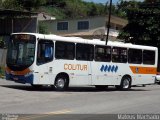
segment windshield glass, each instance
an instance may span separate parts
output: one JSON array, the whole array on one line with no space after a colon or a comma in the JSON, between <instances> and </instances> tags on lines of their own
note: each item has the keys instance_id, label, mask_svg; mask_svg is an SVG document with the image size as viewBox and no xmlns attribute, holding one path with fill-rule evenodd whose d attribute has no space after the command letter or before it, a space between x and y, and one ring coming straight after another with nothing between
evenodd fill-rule
<instances>
[{"instance_id":1,"label":"windshield glass","mask_svg":"<svg viewBox=\"0 0 160 120\"><path fill-rule=\"evenodd\" d=\"M7 58L7 63L8 67L12 67L10 68L15 69L17 70L19 68L25 69L26 68L33 64L35 55L35 40L36 42L35 36L31 35L21 35L17 34L19 35L13 35L11 38L11 42L10 40L8 49Z\"/></svg>"}]
</instances>

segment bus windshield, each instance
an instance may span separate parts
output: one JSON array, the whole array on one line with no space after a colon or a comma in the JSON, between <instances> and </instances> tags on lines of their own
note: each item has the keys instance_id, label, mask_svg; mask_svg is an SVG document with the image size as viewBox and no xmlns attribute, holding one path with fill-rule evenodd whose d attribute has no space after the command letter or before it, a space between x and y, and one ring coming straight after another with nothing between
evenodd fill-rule
<instances>
[{"instance_id":1,"label":"bus windshield","mask_svg":"<svg viewBox=\"0 0 160 120\"><path fill-rule=\"evenodd\" d=\"M26 68L33 64L35 56L35 45L36 41L35 36L31 35L28 35L26 38L26 35L21 35L17 34L19 35L14 35L11 37L11 41L9 43L7 55L7 66L11 68L13 70L21 70Z\"/></svg>"}]
</instances>

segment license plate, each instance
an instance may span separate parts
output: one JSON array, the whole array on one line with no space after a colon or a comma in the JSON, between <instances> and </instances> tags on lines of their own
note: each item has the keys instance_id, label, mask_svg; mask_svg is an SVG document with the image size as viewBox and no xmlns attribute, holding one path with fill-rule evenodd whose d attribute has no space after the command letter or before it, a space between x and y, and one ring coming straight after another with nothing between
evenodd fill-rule
<instances>
[{"instance_id":1,"label":"license plate","mask_svg":"<svg viewBox=\"0 0 160 120\"><path fill-rule=\"evenodd\" d=\"M14 80L18 80L18 78L13 78Z\"/></svg>"}]
</instances>

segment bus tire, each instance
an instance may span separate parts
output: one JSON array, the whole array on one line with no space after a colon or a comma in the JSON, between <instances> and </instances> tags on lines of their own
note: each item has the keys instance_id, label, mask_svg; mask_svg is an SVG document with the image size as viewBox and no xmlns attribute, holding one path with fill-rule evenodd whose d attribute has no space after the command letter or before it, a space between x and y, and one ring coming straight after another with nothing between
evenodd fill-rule
<instances>
[{"instance_id":1,"label":"bus tire","mask_svg":"<svg viewBox=\"0 0 160 120\"><path fill-rule=\"evenodd\" d=\"M126 76L122 77L121 83L119 87L120 87L120 90L124 90L125 91L130 89L131 87L131 78L129 76Z\"/></svg>"},{"instance_id":2,"label":"bus tire","mask_svg":"<svg viewBox=\"0 0 160 120\"><path fill-rule=\"evenodd\" d=\"M56 91L63 91L67 89L68 87L69 81L67 76L65 75L58 75L55 80L54 87Z\"/></svg>"},{"instance_id":3,"label":"bus tire","mask_svg":"<svg viewBox=\"0 0 160 120\"><path fill-rule=\"evenodd\" d=\"M97 90L104 90L108 88L108 86L106 85L97 85L95 86Z\"/></svg>"}]
</instances>

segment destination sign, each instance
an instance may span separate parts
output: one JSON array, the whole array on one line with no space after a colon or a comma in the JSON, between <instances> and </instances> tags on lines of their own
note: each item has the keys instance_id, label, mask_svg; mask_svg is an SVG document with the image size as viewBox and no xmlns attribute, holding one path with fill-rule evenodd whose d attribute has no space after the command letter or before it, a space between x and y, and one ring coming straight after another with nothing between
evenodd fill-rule
<instances>
[{"instance_id":1,"label":"destination sign","mask_svg":"<svg viewBox=\"0 0 160 120\"><path fill-rule=\"evenodd\" d=\"M35 36L34 35L24 34L14 34L16 35L12 35L12 39L19 40L28 40L26 41L31 40L35 40Z\"/></svg>"}]
</instances>

